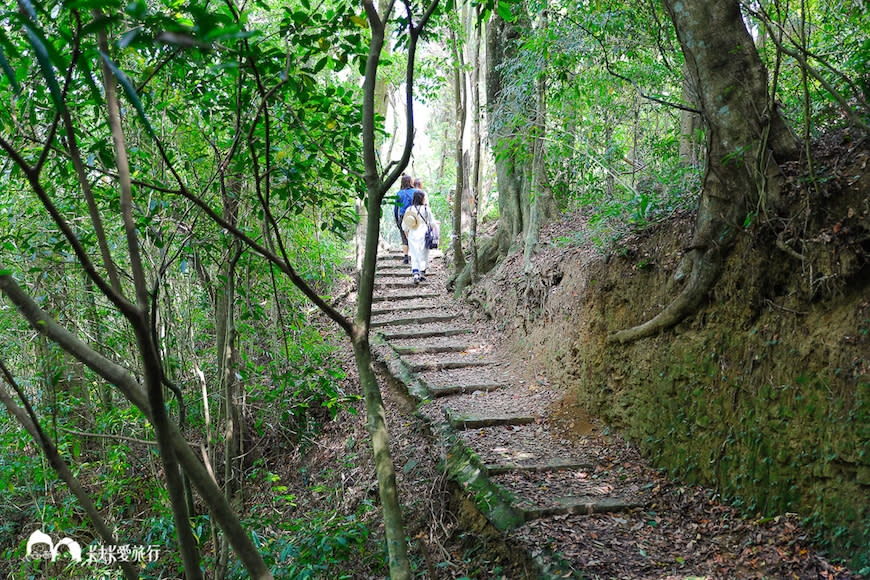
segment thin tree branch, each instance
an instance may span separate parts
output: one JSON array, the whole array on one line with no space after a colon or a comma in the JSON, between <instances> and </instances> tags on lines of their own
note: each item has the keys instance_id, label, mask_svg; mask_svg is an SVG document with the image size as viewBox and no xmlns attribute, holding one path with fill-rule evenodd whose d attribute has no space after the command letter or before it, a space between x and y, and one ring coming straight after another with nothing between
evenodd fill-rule
<instances>
[{"instance_id":1,"label":"thin tree branch","mask_svg":"<svg viewBox=\"0 0 870 580\"><path fill-rule=\"evenodd\" d=\"M77 431L63 427L57 427L58 430L74 435L84 437L126 441L143 445L154 446L158 445L157 441L148 440L132 437L116 434L107 434L88 432Z\"/></svg>"},{"instance_id":2,"label":"thin tree branch","mask_svg":"<svg viewBox=\"0 0 870 580\"><path fill-rule=\"evenodd\" d=\"M870 124L866 123L848 103L836 88L814 67L810 65L806 57L813 57L833 73L846 80L850 87L855 98L867 108L867 104L863 99L860 92L845 75L830 66L825 60L809 51L791 38L782 26L772 20L767 13L760 13L744 5L747 10L760 21L770 34L770 38L781 52L795 59L801 67L805 71L823 86L826 91L836 100L841 109L856 126L870 134ZM786 47L774 32L773 27L774 23L782 36L788 37L791 42L799 47L798 52Z\"/></svg>"},{"instance_id":3,"label":"thin tree branch","mask_svg":"<svg viewBox=\"0 0 870 580\"><path fill-rule=\"evenodd\" d=\"M152 413L152 423L157 437L159 453L162 463L185 573L193 580L200 580L204 578L201 566L201 556L191 526L181 473L170 433L170 422L163 397L163 371L158 348L151 335L148 314L156 305L150 308L146 277L139 249L138 234L132 211L133 205L126 141L122 125L114 75L108 64L109 50L106 30L98 30L98 43L101 53L101 68L111 131L119 177L121 215L126 237L131 271L133 278L138 312L128 318L133 327L144 368L144 381Z\"/></svg>"},{"instance_id":4,"label":"thin tree branch","mask_svg":"<svg viewBox=\"0 0 870 580\"><path fill-rule=\"evenodd\" d=\"M645 93L641 87L632 79L618 73L612 69L607 55L610 49L600 37L569 16L563 15L564 18L579 28L588 35L600 45L605 67L609 74L632 85L640 96L645 99L670 107L696 114L702 114L702 111L693 108L688 106L658 98Z\"/></svg>"},{"instance_id":5,"label":"thin tree branch","mask_svg":"<svg viewBox=\"0 0 870 580\"><path fill-rule=\"evenodd\" d=\"M274 264L289 277L292 283L330 318L350 335L352 331L351 323L338 311L322 299L298 274L292 266L277 255L224 219L218 214L205 202L182 187L179 193L203 210L210 219L232 234L256 252Z\"/></svg>"},{"instance_id":6,"label":"thin tree branch","mask_svg":"<svg viewBox=\"0 0 870 580\"><path fill-rule=\"evenodd\" d=\"M117 545L118 541L105 521L92 500L60 454L57 448L43 430L31 405L2 359L0 359L0 370L5 381L16 393L24 406L24 410L16 404L6 390L0 384L0 400L9 412L40 446L45 456L57 474L65 483L84 509L103 541L110 545ZM126 578L132 580L139 578L138 570L132 562L119 562Z\"/></svg>"},{"instance_id":7,"label":"thin tree branch","mask_svg":"<svg viewBox=\"0 0 870 580\"><path fill-rule=\"evenodd\" d=\"M46 314L21 288L9 274L0 273L0 290L13 304L21 316L38 333L54 341L63 349L111 384L117 386L127 399L135 406L153 423L151 406L145 392L129 371L95 351ZM256 547L234 513L219 487L214 483L176 424L168 422L168 434L176 456L215 518L252 578L259 580L271 580L272 576L266 567Z\"/></svg>"},{"instance_id":8,"label":"thin tree branch","mask_svg":"<svg viewBox=\"0 0 870 580\"><path fill-rule=\"evenodd\" d=\"M126 316L135 313L137 307L128 301L124 296L117 293L111 288L97 271L75 233L50 198L39 180L39 175L34 171L14 148L0 136L0 149L4 150L22 170L28 180L32 189L55 223L69 243L82 267L94 283L112 303Z\"/></svg>"},{"instance_id":9,"label":"thin tree branch","mask_svg":"<svg viewBox=\"0 0 870 580\"><path fill-rule=\"evenodd\" d=\"M98 32L98 44L101 52L100 65L108 112L108 120L114 146L120 194L120 206L135 291L136 301L139 310L144 313L148 311L148 293L144 270L139 249L137 228L133 218L132 188L126 142L121 122L120 105L118 101L114 75L108 64L109 52L107 34L104 28ZM103 15L96 13L98 18Z\"/></svg>"},{"instance_id":10,"label":"thin tree branch","mask_svg":"<svg viewBox=\"0 0 870 580\"><path fill-rule=\"evenodd\" d=\"M346 165L333 155L324 149L320 141L315 139L306 126L302 123L294 109L289 106L286 110L296 122L308 139L318 150L325 158L336 165L341 169L349 174L363 180L363 174L355 170Z\"/></svg>"},{"instance_id":11,"label":"thin tree branch","mask_svg":"<svg viewBox=\"0 0 870 580\"><path fill-rule=\"evenodd\" d=\"M72 162L87 205L88 211L111 287L119 295L123 296L119 275L112 257L102 219L93 192L90 182L87 177L80 151L74 125L68 109L64 108L62 113L67 139L67 145L68 151L62 151ZM76 12L76 18L78 29L82 25ZM78 33L76 39L76 52L78 49Z\"/></svg>"},{"instance_id":12,"label":"thin tree branch","mask_svg":"<svg viewBox=\"0 0 870 580\"><path fill-rule=\"evenodd\" d=\"M420 25L415 27L412 20L413 14L411 7L407 0L403 0L408 14L409 30L409 37L406 73L406 138L403 153L397 165L382 182L378 192L378 205L392 184L398 179L410 160L413 147L414 133L413 98L414 74L414 65L418 40L420 32L438 4L438 0L434 0L421 18ZM377 69L377 60L375 60L373 69ZM367 79L368 77L368 69L369 63L367 63ZM371 147L374 147L373 137Z\"/></svg>"},{"instance_id":13,"label":"thin tree branch","mask_svg":"<svg viewBox=\"0 0 870 580\"><path fill-rule=\"evenodd\" d=\"M148 75L136 88L136 93L141 93L154 76L155 77L159 71L173 60L182 49L179 45L174 50L153 69Z\"/></svg>"}]
</instances>

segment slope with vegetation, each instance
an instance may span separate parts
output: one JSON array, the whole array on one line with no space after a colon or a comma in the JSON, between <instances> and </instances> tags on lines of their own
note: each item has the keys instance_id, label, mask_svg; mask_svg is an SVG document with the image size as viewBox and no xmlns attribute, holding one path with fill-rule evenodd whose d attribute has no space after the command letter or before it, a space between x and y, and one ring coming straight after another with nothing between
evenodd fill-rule
<instances>
[{"instance_id":1,"label":"slope with vegetation","mask_svg":"<svg viewBox=\"0 0 870 580\"><path fill-rule=\"evenodd\" d=\"M480 269L498 266L480 288L471 290L471 299L505 328L517 328L520 349L537 348L542 362L575 391L568 401L610 421L658 462L680 476L714 486L752 513L767 515L793 510L814 524L820 537L860 569L867 567L867 341L868 196L867 187L868 80L867 7L848 2L829 12L812 3L667 2L640 7L592 2L573 9L533 6L489 25L487 83L500 212L493 236L481 241ZM580 217L570 227L560 227L561 218L539 220L551 214L549 197ZM468 268L456 275L458 291L473 278Z\"/></svg>"}]
</instances>

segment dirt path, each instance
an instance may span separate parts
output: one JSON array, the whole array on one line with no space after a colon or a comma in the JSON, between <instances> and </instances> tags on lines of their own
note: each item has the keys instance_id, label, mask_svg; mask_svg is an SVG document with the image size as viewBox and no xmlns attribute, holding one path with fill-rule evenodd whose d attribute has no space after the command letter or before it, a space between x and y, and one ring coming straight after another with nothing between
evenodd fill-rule
<instances>
[{"instance_id":1,"label":"dirt path","mask_svg":"<svg viewBox=\"0 0 870 580\"><path fill-rule=\"evenodd\" d=\"M578 422L575 413L563 421L562 393L516 355L500 347L499 333L486 322L476 322L466 307L452 300L445 290L446 270L439 256L434 258L426 281L416 286L407 266L403 266L395 253L379 257L373 322L378 354L419 404L417 414L436 435L438 453L449 476L463 487L480 512L514 544L523 546L537 563L542 577L628 578L858 578L843 567L833 564L814 548L796 513L762 520L741 518L736 510L720 502L714 492L668 479L639 456L634 447L594 422Z\"/></svg>"}]
</instances>

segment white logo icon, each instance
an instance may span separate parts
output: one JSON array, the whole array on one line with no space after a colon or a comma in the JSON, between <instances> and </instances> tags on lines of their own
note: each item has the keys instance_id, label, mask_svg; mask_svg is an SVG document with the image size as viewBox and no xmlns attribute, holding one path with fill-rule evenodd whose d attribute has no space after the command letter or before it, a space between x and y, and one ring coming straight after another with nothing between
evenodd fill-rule
<instances>
[{"instance_id":1,"label":"white logo icon","mask_svg":"<svg viewBox=\"0 0 870 580\"><path fill-rule=\"evenodd\" d=\"M68 551L73 561L82 562L81 547L79 543L67 537L62 538L55 544L50 536L37 529L30 536L26 546L26 557L31 560L31 554L33 547L40 544L44 544L48 546L51 561L55 562L59 554L58 552L61 546L67 546ZM38 559L38 555L33 557Z\"/></svg>"}]
</instances>

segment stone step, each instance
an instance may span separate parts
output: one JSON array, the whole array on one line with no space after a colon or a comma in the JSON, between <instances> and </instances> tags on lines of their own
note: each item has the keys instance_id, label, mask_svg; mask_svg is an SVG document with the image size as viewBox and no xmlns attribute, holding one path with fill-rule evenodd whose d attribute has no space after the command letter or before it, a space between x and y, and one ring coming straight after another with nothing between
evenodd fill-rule
<instances>
[{"instance_id":1,"label":"stone step","mask_svg":"<svg viewBox=\"0 0 870 580\"><path fill-rule=\"evenodd\" d=\"M412 293L385 295L373 295L373 302L395 301L416 300L423 298L430 298L441 297L443 293L432 290L426 290L421 288L420 291Z\"/></svg>"},{"instance_id":2,"label":"stone step","mask_svg":"<svg viewBox=\"0 0 870 580\"><path fill-rule=\"evenodd\" d=\"M472 393L476 391L489 392L505 387L505 383L487 383L485 384L455 385L435 385L427 384L427 388L433 397L450 396L450 395Z\"/></svg>"},{"instance_id":3,"label":"stone step","mask_svg":"<svg viewBox=\"0 0 870 580\"><path fill-rule=\"evenodd\" d=\"M421 316L409 318L396 319L384 321L373 321L370 323L370 327L375 328L389 326L398 326L414 324L420 324L446 322L451 322L456 319L456 314L440 314L438 315Z\"/></svg>"},{"instance_id":4,"label":"stone step","mask_svg":"<svg viewBox=\"0 0 870 580\"><path fill-rule=\"evenodd\" d=\"M555 500L559 505L536 508L521 508L525 521L561 515L586 515L627 511L633 509L643 507L646 503L639 501L635 501L621 498L562 497Z\"/></svg>"},{"instance_id":5,"label":"stone step","mask_svg":"<svg viewBox=\"0 0 870 580\"><path fill-rule=\"evenodd\" d=\"M374 286L375 292L379 289L408 288L414 288L419 286L414 284L413 280L410 277L408 280L394 281L375 281Z\"/></svg>"},{"instance_id":6,"label":"stone step","mask_svg":"<svg viewBox=\"0 0 870 580\"><path fill-rule=\"evenodd\" d=\"M393 306L387 308L373 309L372 312L372 316L392 314L403 312L409 312L421 310L430 310L439 307L435 305L417 304L410 303L405 305Z\"/></svg>"},{"instance_id":7,"label":"stone step","mask_svg":"<svg viewBox=\"0 0 870 580\"><path fill-rule=\"evenodd\" d=\"M456 430L474 429L497 426L515 426L529 424L535 422L535 417L528 415L500 415L480 416L466 415L452 411L448 408L445 408L445 414L450 425Z\"/></svg>"},{"instance_id":8,"label":"stone step","mask_svg":"<svg viewBox=\"0 0 870 580\"><path fill-rule=\"evenodd\" d=\"M447 328L438 330L426 329L419 329L404 331L381 332L383 338L388 341L394 340L411 339L439 337L456 336L469 333L469 329L465 328Z\"/></svg>"},{"instance_id":9,"label":"stone step","mask_svg":"<svg viewBox=\"0 0 870 580\"><path fill-rule=\"evenodd\" d=\"M434 354L457 353L465 352L474 346L468 343L453 343L455 344L427 345L417 346L393 345L396 352L401 355L424 354Z\"/></svg>"},{"instance_id":10,"label":"stone step","mask_svg":"<svg viewBox=\"0 0 870 580\"><path fill-rule=\"evenodd\" d=\"M494 361L481 361L477 360L461 361L453 360L451 361L437 361L418 363L410 363L407 365L411 372L417 373L421 372L445 370L482 367L494 364Z\"/></svg>"},{"instance_id":11,"label":"stone step","mask_svg":"<svg viewBox=\"0 0 870 580\"><path fill-rule=\"evenodd\" d=\"M512 472L542 472L566 470L592 470L595 466L587 461L568 460L558 459L555 458L548 461L537 463L520 464L516 463L494 463L486 464L485 467L490 475L497 475Z\"/></svg>"}]
</instances>

